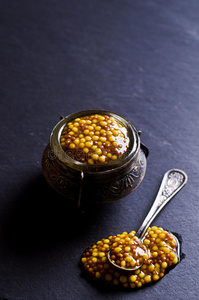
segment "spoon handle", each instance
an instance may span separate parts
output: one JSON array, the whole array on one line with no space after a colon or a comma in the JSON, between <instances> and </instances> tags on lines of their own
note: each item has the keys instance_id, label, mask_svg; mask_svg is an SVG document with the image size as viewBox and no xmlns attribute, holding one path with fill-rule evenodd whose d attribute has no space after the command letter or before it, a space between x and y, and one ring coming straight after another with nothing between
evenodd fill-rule
<instances>
[{"instance_id":1,"label":"spoon handle","mask_svg":"<svg viewBox=\"0 0 199 300\"><path fill-rule=\"evenodd\" d=\"M186 183L188 178L186 173L183 171L177 169L173 169L166 172L162 180L159 190L152 206L149 212L145 218L142 224L135 235L141 239L144 237L144 236L148 227L149 227L152 222L157 215L162 209L180 190Z\"/></svg>"}]
</instances>

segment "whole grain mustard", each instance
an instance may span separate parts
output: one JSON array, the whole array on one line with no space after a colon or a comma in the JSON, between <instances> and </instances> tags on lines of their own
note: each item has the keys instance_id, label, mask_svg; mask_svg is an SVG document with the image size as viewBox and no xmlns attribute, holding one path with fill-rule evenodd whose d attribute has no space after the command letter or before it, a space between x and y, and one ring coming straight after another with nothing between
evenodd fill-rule
<instances>
[{"instance_id":1,"label":"whole grain mustard","mask_svg":"<svg viewBox=\"0 0 199 300\"><path fill-rule=\"evenodd\" d=\"M130 261L128 253L133 250L131 247L131 242L135 235L136 231L131 231L130 233L124 232L115 236L110 236L97 242L87 249L82 255L81 262L84 272L95 281L102 282L115 286L120 286L131 289L140 288L145 285L157 281L165 275L166 271L175 266L178 262L178 258L176 250L177 244L173 235L160 227L154 226L148 229L143 241L143 246L148 250L148 255L142 258L142 263L140 268L134 271L124 271L116 268L108 261L107 254L112 247L115 249L115 260L118 261L118 265L127 264L132 262L133 258ZM116 249L120 245L120 241L123 243L122 252L118 249Z\"/></svg>"},{"instance_id":2,"label":"whole grain mustard","mask_svg":"<svg viewBox=\"0 0 199 300\"><path fill-rule=\"evenodd\" d=\"M111 116L95 114L74 119L65 125L61 134L60 138L60 142L61 146L66 153L72 158L80 162L90 164L102 164L106 163L111 162L121 157L127 150L129 146L129 138L127 133L127 129L115 119Z\"/></svg>"}]
</instances>

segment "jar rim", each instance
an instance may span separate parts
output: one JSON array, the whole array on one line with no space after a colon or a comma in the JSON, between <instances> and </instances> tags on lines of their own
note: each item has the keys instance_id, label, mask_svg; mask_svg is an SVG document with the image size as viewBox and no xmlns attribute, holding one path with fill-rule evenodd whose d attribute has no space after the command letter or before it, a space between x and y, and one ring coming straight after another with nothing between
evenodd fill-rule
<instances>
[{"instance_id":1,"label":"jar rim","mask_svg":"<svg viewBox=\"0 0 199 300\"><path fill-rule=\"evenodd\" d=\"M140 148L140 140L139 135L137 131L133 125L127 119L120 115L111 111L105 110L101 110L86 110L73 113L65 117L58 122L53 129L50 136L50 147L54 154L60 161L73 169L81 171L90 173L95 172L105 172L117 168L124 166L127 162L137 155ZM80 162L70 157L63 149L60 143L60 138L62 131L66 124L75 119L81 117L88 116L93 114L106 115L110 116L117 120L121 124L126 127L129 136L130 144L128 148L122 156L114 161L104 164L88 164Z\"/></svg>"}]
</instances>

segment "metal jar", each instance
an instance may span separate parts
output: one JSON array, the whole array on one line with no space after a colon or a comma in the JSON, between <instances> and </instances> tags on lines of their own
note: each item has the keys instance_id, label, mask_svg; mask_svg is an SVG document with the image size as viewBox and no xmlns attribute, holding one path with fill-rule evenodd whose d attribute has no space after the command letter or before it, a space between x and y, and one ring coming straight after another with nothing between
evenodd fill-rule
<instances>
[{"instance_id":1,"label":"metal jar","mask_svg":"<svg viewBox=\"0 0 199 300\"><path fill-rule=\"evenodd\" d=\"M42 168L44 176L53 189L54 189L69 200L75 201L79 207L91 203L110 202L121 198L132 192L143 180L146 170L146 158L148 154L148 149L140 142L140 134L130 122L118 114L104 110L88 110L77 112L61 119L56 125L52 131L49 142L43 154L42 161ZM64 152L60 144L60 136L63 129L66 124L75 118L79 118L94 114L107 115L113 117L127 129L130 142L128 150L119 158L111 163L103 164L91 165L79 162L73 159Z\"/></svg>"}]
</instances>

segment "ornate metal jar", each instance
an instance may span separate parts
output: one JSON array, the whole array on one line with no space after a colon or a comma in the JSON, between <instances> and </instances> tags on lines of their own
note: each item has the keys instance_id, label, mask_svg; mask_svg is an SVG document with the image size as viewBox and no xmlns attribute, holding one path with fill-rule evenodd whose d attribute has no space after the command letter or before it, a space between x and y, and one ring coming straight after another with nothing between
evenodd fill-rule
<instances>
[{"instance_id":1,"label":"ornate metal jar","mask_svg":"<svg viewBox=\"0 0 199 300\"><path fill-rule=\"evenodd\" d=\"M148 149L140 141L140 134L130 122L118 114L109 111L101 110L87 110L72 114L60 120L53 129L50 136L50 140L43 154L42 161L42 167L43 173L47 181L55 190L68 199L76 201L79 207L82 205L90 203L109 202L122 198L130 193L140 184L144 177L147 163L146 158L148 154ZM128 149L121 157L110 163L93 165L80 162L73 159L64 152L60 142L61 133L65 125L76 118L80 118L84 116L92 115L93 114L106 115L112 117L125 127L127 130L130 143Z\"/></svg>"}]
</instances>

